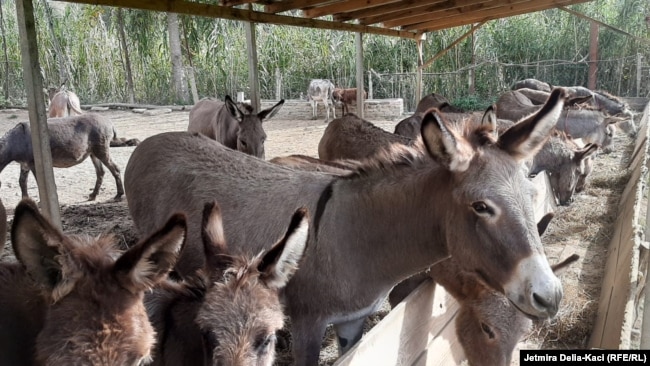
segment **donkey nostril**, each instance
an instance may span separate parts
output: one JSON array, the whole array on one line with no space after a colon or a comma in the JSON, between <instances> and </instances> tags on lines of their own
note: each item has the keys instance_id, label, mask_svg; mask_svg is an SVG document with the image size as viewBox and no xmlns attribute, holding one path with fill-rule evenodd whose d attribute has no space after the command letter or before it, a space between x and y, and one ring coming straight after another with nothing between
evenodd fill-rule
<instances>
[{"instance_id":1,"label":"donkey nostril","mask_svg":"<svg viewBox=\"0 0 650 366\"><path fill-rule=\"evenodd\" d=\"M542 308L547 309L551 307L551 303L535 293L533 293L533 298L536 304L540 305Z\"/></svg>"}]
</instances>

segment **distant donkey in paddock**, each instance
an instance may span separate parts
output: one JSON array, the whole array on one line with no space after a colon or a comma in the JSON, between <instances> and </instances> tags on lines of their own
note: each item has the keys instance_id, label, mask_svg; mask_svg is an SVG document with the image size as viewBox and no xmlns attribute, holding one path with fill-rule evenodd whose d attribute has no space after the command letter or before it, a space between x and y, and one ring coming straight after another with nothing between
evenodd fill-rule
<instances>
[{"instance_id":1,"label":"distant donkey in paddock","mask_svg":"<svg viewBox=\"0 0 650 366\"><path fill-rule=\"evenodd\" d=\"M271 366L274 360L276 332L283 327L284 321L283 309L280 300L280 293L299 266L307 243L308 227L308 218L305 210L298 210L291 219L286 234L270 249L252 258L238 255L229 255L223 228L221 213L216 203L205 204L203 212L202 240L206 266L194 273L183 273L181 282L167 282L146 296L145 303L158 336L153 357L153 365L246 365Z\"/></svg>"},{"instance_id":2,"label":"distant donkey in paddock","mask_svg":"<svg viewBox=\"0 0 650 366\"><path fill-rule=\"evenodd\" d=\"M502 293L523 313L536 318L548 318L555 315L562 297L562 287L547 261L535 225L530 197L534 187L522 173L521 163L540 148L549 135L567 98L565 90L557 89L542 109L494 139L491 131L483 127L457 130L435 109L424 114L421 130L423 148L419 150L405 148L395 156L374 156L347 177L289 169L230 150L202 135L183 132L162 133L146 139L134 151L125 172L125 184L130 211L137 229L142 235L151 232L170 212L188 212L188 240L177 267L182 273L203 268L201 230L203 203L216 199L224 213L223 222L225 234L238 248L231 247L233 253L258 252L268 248L268 238L281 237L286 229L286 218L302 206L311 212L308 244L302 264L285 289L284 298L291 321L294 364L311 366L317 364L323 335L328 324L334 324L341 350L347 352L361 337L365 318L376 310L396 283L450 256L462 258L462 270L480 274L489 286Z\"/></svg>"},{"instance_id":3,"label":"distant donkey in paddock","mask_svg":"<svg viewBox=\"0 0 650 366\"><path fill-rule=\"evenodd\" d=\"M463 113L466 111L451 105L447 99L441 95L436 93L431 93L422 98L419 102L413 115L404 119L398 123L395 127L394 133L408 138L415 139L419 137L422 118L426 111L432 108L436 108L445 114L450 113Z\"/></svg>"},{"instance_id":4,"label":"distant donkey in paddock","mask_svg":"<svg viewBox=\"0 0 650 366\"><path fill-rule=\"evenodd\" d=\"M442 287L459 302L460 309L455 319L456 333L467 358L469 366L510 366L512 354L517 344L530 329L532 325L532 321L514 307L506 297L488 287L480 277L475 274L461 270L458 260L453 257L444 260L431 267L427 272L423 272L404 281L395 287L389 295L389 302L393 308L428 278L431 278ZM553 272L558 274L580 258L575 254L552 266ZM543 233L553 216L552 212L546 215L537 225L540 235Z\"/></svg>"},{"instance_id":5,"label":"distant donkey in paddock","mask_svg":"<svg viewBox=\"0 0 650 366\"><path fill-rule=\"evenodd\" d=\"M312 109L312 118L313 120L317 119L317 112L318 110L317 105L319 101L323 103L326 113L326 118L325 122L327 122L331 119L329 118L330 108L332 111L333 119L336 119L336 111L333 96L335 88L334 84L330 80L324 79L314 79L310 81L307 92L307 96Z\"/></svg>"},{"instance_id":6,"label":"distant donkey in paddock","mask_svg":"<svg viewBox=\"0 0 650 366\"><path fill-rule=\"evenodd\" d=\"M50 103L49 107L48 117L64 117L83 114L83 111L81 110L80 101L77 95L71 91L65 89L65 85L62 85L58 88L48 88L48 95Z\"/></svg>"},{"instance_id":7,"label":"distant donkey in paddock","mask_svg":"<svg viewBox=\"0 0 650 366\"><path fill-rule=\"evenodd\" d=\"M102 115L91 113L69 117L48 119L48 126L53 166L59 168L71 167L83 162L89 155L95 168L97 178L95 186L88 200L95 200L98 194L103 181L104 171L102 164L106 166L116 181L117 193L114 199L119 200L125 194L118 166L114 163L110 156L110 142L115 139L115 131L110 120ZM29 122L21 122L11 129L0 139L0 172L10 163L14 161L21 163L19 183L23 198L28 197L27 180L30 170L34 172L35 167Z\"/></svg>"},{"instance_id":8,"label":"distant donkey in paddock","mask_svg":"<svg viewBox=\"0 0 650 366\"><path fill-rule=\"evenodd\" d=\"M276 157L268 161L270 162L279 165L285 166L296 169L310 171L315 171L333 174L343 175L352 173L361 163L354 160L341 160L329 161L297 154L286 156Z\"/></svg>"},{"instance_id":9,"label":"distant donkey in paddock","mask_svg":"<svg viewBox=\"0 0 650 366\"><path fill-rule=\"evenodd\" d=\"M93 238L86 236L67 236L54 227L39 213L35 203L24 199L15 209L11 239L17 262L0 262L0 352L3 364L15 366L26 365L138 365L150 362L150 351L154 344L154 330L149 321L143 301L144 293L166 277L178 258L186 231L186 223L184 215L174 215L159 229L124 253L117 249L117 243L112 236Z\"/></svg>"},{"instance_id":10,"label":"distant donkey in paddock","mask_svg":"<svg viewBox=\"0 0 650 366\"><path fill-rule=\"evenodd\" d=\"M263 159L265 155L264 144L266 137L262 124L264 120L272 118L280 109L284 103L281 99L276 105L256 113L253 107L247 104L237 105L227 94L224 102L211 98L205 98L194 105L190 111L188 132L198 132L232 149Z\"/></svg>"}]
</instances>

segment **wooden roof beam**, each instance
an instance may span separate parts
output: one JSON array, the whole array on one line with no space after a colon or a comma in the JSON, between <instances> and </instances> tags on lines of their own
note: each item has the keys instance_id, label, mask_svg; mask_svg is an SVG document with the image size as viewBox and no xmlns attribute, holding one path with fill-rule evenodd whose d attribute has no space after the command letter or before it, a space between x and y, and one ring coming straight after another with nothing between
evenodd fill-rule
<instances>
[{"instance_id":1,"label":"wooden roof beam","mask_svg":"<svg viewBox=\"0 0 650 366\"><path fill-rule=\"evenodd\" d=\"M399 11L385 14L373 17L364 17L364 19L360 19L360 23L367 25L386 22L397 21L404 19L411 19L416 18L420 19L424 15L428 16L434 13L437 13L445 11L457 11L458 8L469 6L476 6L483 3L489 2L492 0L447 0L445 1L428 5L420 6L408 9L402 9ZM413 23L412 21L399 24L400 25Z\"/></svg>"},{"instance_id":2,"label":"wooden roof beam","mask_svg":"<svg viewBox=\"0 0 650 366\"><path fill-rule=\"evenodd\" d=\"M464 1L462 6L458 6L427 10L423 13L422 12L414 14L409 17L402 17L401 19L389 20L383 21L383 26L389 28L421 23L423 18L434 19L443 19L448 17L468 15L479 11L482 13L491 9L501 9L523 3L528 4L532 2L528 0L491 0L483 2L469 1Z\"/></svg>"},{"instance_id":3,"label":"wooden roof beam","mask_svg":"<svg viewBox=\"0 0 650 366\"><path fill-rule=\"evenodd\" d=\"M63 0L68 2L138 9L151 11L170 12L184 14L251 22L294 26L312 28L366 33L412 39L417 39L422 36L419 32L406 31L361 25L289 16L272 14L256 11L193 2L182 0L168 0L164 1L148 0Z\"/></svg>"},{"instance_id":4,"label":"wooden roof beam","mask_svg":"<svg viewBox=\"0 0 650 366\"><path fill-rule=\"evenodd\" d=\"M221 5L226 6L234 6L246 4L254 3L257 1L255 0L221 0Z\"/></svg>"},{"instance_id":5,"label":"wooden roof beam","mask_svg":"<svg viewBox=\"0 0 650 366\"><path fill-rule=\"evenodd\" d=\"M341 12L335 14L333 18L336 21L345 21L364 18L374 16L376 16L401 10L433 4L454 1L452 0L424 0L420 1L416 0L404 0L397 3L393 3L382 5L367 9L360 9L355 11Z\"/></svg>"},{"instance_id":6,"label":"wooden roof beam","mask_svg":"<svg viewBox=\"0 0 650 366\"><path fill-rule=\"evenodd\" d=\"M286 0L284 1L271 3L265 6L264 10L266 13L275 14L285 11L296 9L304 9L319 5L323 5L324 0ZM334 0L326 3L336 2L340 0Z\"/></svg>"},{"instance_id":7,"label":"wooden roof beam","mask_svg":"<svg viewBox=\"0 0 650 366\"><path fill-rule=\"evenodd\" d=\"M337 13L353 11L361 9L370 8L385 4L394 3L400 0L349 0L343 2L335 3L328 5L314 8L302 11L304 16L310 18L315 18L321 16L335 14Z\"/></svg>"},{"instance_id":8,"label":"wooden roof beam","mask_svg":"<svg viewBox=\"0 0 650 366\"><path fill-rule=\"evenodd\" d=\"M568 5L588 2L594 0L541 0L535 2L535 6L521 6L511 9L499 12L494 12L490 11L490 14L484 14L487 12L480 12L449 18L442 20L433 20L408 27L423 32L428 32L440 30L470 24L481 21L486 21L533 12L550 9L562 5Z\"/></svg>"}]
</instances>

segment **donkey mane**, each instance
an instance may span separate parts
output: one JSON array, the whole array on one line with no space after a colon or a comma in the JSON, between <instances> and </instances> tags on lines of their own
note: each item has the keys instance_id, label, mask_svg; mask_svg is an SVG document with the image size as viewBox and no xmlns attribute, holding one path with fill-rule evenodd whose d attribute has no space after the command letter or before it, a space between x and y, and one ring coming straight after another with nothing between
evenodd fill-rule
<instances>
[{"instance_id":1,"label":"donkey mane","mask_svg":"<svg viewBox=\"0 0 650 366\"><path fill-rule=\"evenodd\" d=\"M628 103L619 97L609 93L609 92L602 90L597 90L593 92L599 94L601 94L600 95L618 103L619 103L629 108L629 107Z\"/></svg>"},{"instance_id":2,"label":"donkey mane","mask_svg":"<svg viewBox=\"0 0 650 366\"><path fill-rule=\"evenodd\" d=\"M405 167L419 167L431 161L424 152L425 148L420 136L411 146L396 143L386 147L381 148L376 154L360 161L356 167L353 167L352 173L348 175L342 176L338 179L354 179L362 177L366 177L376 174L383 175L387 173L397 171ZM456 124L449 124L455 131L459 133L471 143L473 147L478 148L484 146L491 145L496 143L491 130L489 126L482 125L476 126L469 122L469 116L464 122Z\"/></svg>"}]
</instances>

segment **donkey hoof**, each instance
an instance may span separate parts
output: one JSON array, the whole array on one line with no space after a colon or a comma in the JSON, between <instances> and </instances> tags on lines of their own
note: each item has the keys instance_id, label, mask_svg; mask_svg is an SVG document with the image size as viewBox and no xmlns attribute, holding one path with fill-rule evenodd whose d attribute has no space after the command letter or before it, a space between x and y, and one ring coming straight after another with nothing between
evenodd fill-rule
<instances>
[{"instance_id":1,"label":"donkey hoof","mask_svg":"<svg viewBox=\"0 0 650 366\"><path fill-rule=\"evenodd\" d=\"M122 201L122 199L123 195L121 194L117 194L119 195L116 195L113 199L114 202L118 202Z\"/></svg>"},{"instance_id":2,"label":"donkey hoof","mask_svg":"<svg viewBox=\"0 0 650 366\"><path fill-rule=\"evenodd\" d=\"M91 194L90 196L89 194L88 201L94 201L96 199L96 195L95 194Z\"/></svg>"}]
</instances>

